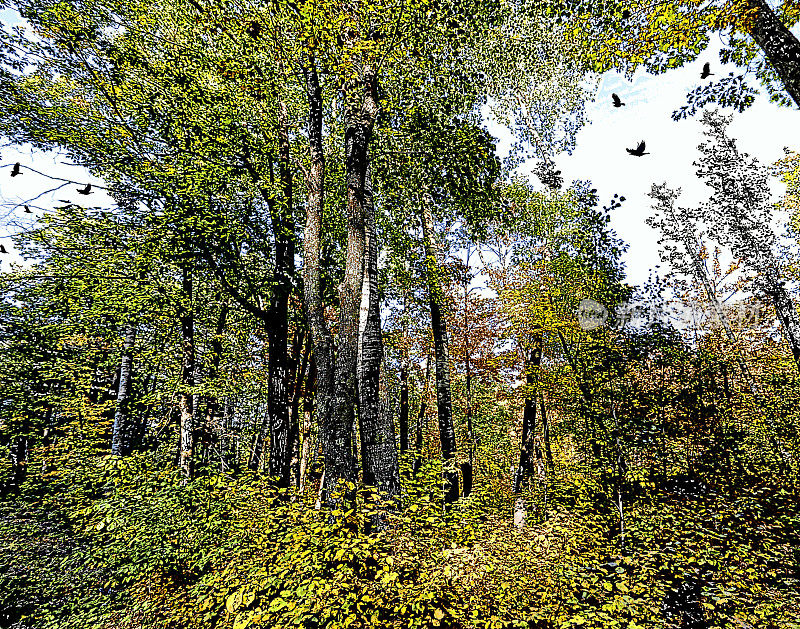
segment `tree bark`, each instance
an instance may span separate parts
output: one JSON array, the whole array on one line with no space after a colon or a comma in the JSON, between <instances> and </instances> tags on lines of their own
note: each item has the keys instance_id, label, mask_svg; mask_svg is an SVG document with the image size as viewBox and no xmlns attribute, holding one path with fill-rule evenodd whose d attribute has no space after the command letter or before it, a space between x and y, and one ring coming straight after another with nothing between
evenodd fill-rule
<instances>
[{"instance_id":1,"label":"tree bark","mask_svg":"<svg viewBox=\"0 0 800 629\"><path fill-rule=\"evenodd\" d=\"M800 370L800 322L794 305L775 267L773 264L765 279L768 284L766 292L773 302L775 311L790 347L797 369Z\"/></svg>"},{"instance_id":2,"label":"tree bark","mask_svg":"<svg viewBox=\"0 0 800 629\"><path fill-rule=\"evenodd\" d=\"M543 440L545 448L545 454L548 466L548 472L553 473L553 458L551 446L549 421L546 409L544 395L540 395L540 412L543 429Z\"/></svg>"},{"instance_id":3,"label":"tree bark","mask_svg":"<svg viewBox=\"0 0 800 629\"><path fill-rule=\"evenodd\" d=\"M359 410L363 480L365 485L376 487L383 500L392 501L399 495L400 487L398 455L390 413L381 412L380 395L380 369L383 357L383 350L378 289L378 252L374 208L371 184L368 173L364 188L365 230L366 244L364 251L364 267L361 315L361 337L358 368Z\"/></svg>"},{"instance_id":4,"label":"tree bark","mask_svg":"<svg viewBox=\"0 0 800 629\"><path fill-rule=\"evenodd\" d=\"M752 19L748 21L747 31L764 53L783 83L787 92L796 105L800 107L800 43L764 0L749 0L748 4L752 14Z\"/></svg>"},{"instance_id":5,"label":"tree bark","mask_svg":"<svg viewBox=\"0 0 800 629\"><path fill-rule=\"evenodd\" d=\"M133 351L136 335L136 329L135 325L129 325L126 331L120 364L120 374L112 433L111 455L120 456L128 454L131 448L132 427L129 409L129 398L131 386L132 374Z\"/></svg>"},{"instance_id":6,"label":"tree bark","mask_svg":"<svg viewBox=\"0 0 800 629\"><path fill-rule=\"evenodd\" d=\"M455 502L459 496L459 475L457 470L452 467L457 448L452 415L452 406L450 385L449 350L445 317L444 313L446 306L440 283L439 274L440 265L435 247L432 214L428 202L422 204L422 224L426 255L426 267L432 328L435 351L438 423L442 454L444 462L444 498L446 503Z\"/></svg>"},{"instance_id":7,"label":"tree bark","mask_svg":"<svg viewBox=\"0 0 800 629\"><path fill-rule=\"evenodd\" d=\"M418 414L418 418L415 430L415 443L414 447L415 453L414 461L412 467L412 473L415 477L421 465L421 456L423 441L423 429L427 408L427 399L428 384L430 377L430 352L426 358L425 378L420 396L420 406Z\"/></svg>"},{"instance_id":8,"label":"tree bark","mask_svg":"<svg viewBox=\"0 0 800 629\"><path fill-rule=\"evenodd\" d=\"M268 422L270 445L268 464L268 473L278 487L288 487L291 479L291 436L289 384L288 336L289 332L288 305L294 272L294 223L292 219L293 184L290 157L286 103L279 101L278 130L279 172L281 197L276 204L274 198L269 204L275 241L275 263L272 296L268 317L272 323L268 330L269 351L268 362ZM259 467L260 453L265 436L262 428L251 466Z\"/></svg>"},{"instance_id":9,"label":"tree bark","mask_svg":"<svg viewBox=\"0 0 800 629\"><path fill-rule=\"evenodd\" d=\"M519 461L514 477L513 492L517 495L534 473L534 465L533 456L535 448L537 401L537 396L534 389L537 379L537 372L541 364L542 350L542 336L540 332L534 336L533 344L528 350L525 363L526 381L526 391L524 407L522 432Z\"/></svg>"},{"instance_id":10,"label":"tree bark","mask_svg":"<svg viewBox=\"0 0 800 629\"><path fill-rule=\"evenodd\" d=\"M316 368L316 409L317 421L320 428L320 441L326 452L326 467L328 446L337 438L332 432L331 420L334 402L334 371L333 340L325 318L321 287L320 257L321 253L321 226L324 201L325 167L322 139L322 93L315 60L310 58L305 68L306 94L309 105L308 130L310 153L310 164L306 179L307 194L306 205L306 223L304 233L304 264L303 268L304 298L309 327L313 344L313 351ZM349 442L345 450L349 458L350 447Z\"/></svg>"},{"instance_id":11,"label":"tree bark","mask_svg":"<svg viewBox=\"0 0 800 629\"><path fill-rule=\"evenodd\" d=\"M409 400L408 377L408 360L404 358L400 371L400 390L399 413L399 426L400 448L401 455L409 450Z\"/></svg>"},{"instance_id":12,"label":"tree bark","mask_svg":"<svg viewBox=\"0 0 800 629\"><path fill-rule=\"evenodd\" d=\"M194 472L194 439L195 421L193 388L195 383L195 358L193 297L192 274L189 262L185 263L182 272L182 301L180 307L180 321L182 337L182 370L178 404L180 413L180 452L179 465L185 478L190 479Z\"/></svg>"}]
</instances>

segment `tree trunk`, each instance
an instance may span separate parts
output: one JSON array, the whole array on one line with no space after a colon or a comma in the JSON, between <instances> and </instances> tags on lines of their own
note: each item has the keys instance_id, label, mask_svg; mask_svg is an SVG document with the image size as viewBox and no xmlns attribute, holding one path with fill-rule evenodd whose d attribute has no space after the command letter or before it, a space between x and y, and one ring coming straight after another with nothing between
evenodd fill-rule
<instances>
[{"instance_id":1,"label":"tree trunk","mask_svg":"<svg viewBox=\"0 0 800 629\"><path fill-rule=\"evenodd\" d=\"M762 50L772 66L782 81L787 92L796 105L800 107L800 43L764 0L749 0L748 4L752 14L752 19L747 20L748 28L746 29L756 43Z\"/></svg>"},{"instance_id":2,"label":"tree trunk","mask_svg":"<svg viewBox=\"0 0 800 629\"><path fill-rule=\"evenodd\" d=\"M322 93L314 59L309 59L304 71L306 82L306 93L309 105L308 131L310 151L310 164L307 175L306 222L303 241L304 253L303 277L304 283L304 298L309 327L313 344L313 351L316 368L316 412L320 435L320 441L326 451L326 466L328 445L335 440L336 435L332 434L331 425L334 397L333 340L324 315L324 307L321 290L320 256L321 252L321 228L324 198L325 168L322 138ZM350 452L349 442L344 451Z\"/></svg>"},{"instance_id":3,"label":"tree trunk","mask_svg":"<svg viewBox=\"0 0 800 629\"><path fill-rule=\"evenodd\" d=\"M112 433L111 454L117 456L127 455L130 451L131 447L132 428L129 407L129 399L132 375L133 348L136 336L136 329L134 325L128 325L126 332L120 364L120 374Z\"/></svg>"},{"instance_id":4,"label":"tree trunk","mask_svg":"<svg viewBox=\"0 0 800 629\"><path fill-rule=\"evenodd\" d=\"M534 389L537 381L537 373L541 364L542 350L542 333L536 333L533 340L533 346L529 348L525 363L526 381L526 391L524 407L522 432L519 461L513 483L513 491L517 495L534 473L534 465L533 456L535 449L537 401L537 395Z\"/></svg>"},{"instance_id":5,"label":"tree trunk","mask_svg":"<svg viewBox=\"0 0 800 629\"><path fill-rule=\"evenodd\" d=\"M272 225L275 236L275 265L272 297L269 313L272 324L268 330L269 349L268 366L268 392L267 397L270 446L268 473L278 487L288 487L291 479L291 436L289 386L288 341L289 328L288 317L288 306L294 272L294 224L292 218L293 181L291 172L287 114L285 102L280 101L279 106L278 140L281 195L280 201L270 203ZM265 437L263 429L258 438L259 446L253 463L258 467L261 448Z\"/></svg>"},{"instance_id":6,"label":"tree trunk","mask_svg":"<svg viewBox=\"0 0 800 629\"><path fill-rule=\"evenodd\" d=\"M420 406L418 414L418 418L415 430L415 443L414 447L415 453L414 461L412 467L412 473L415 477L421 465L421 456L423 441L423 429L427 408L427 398L428 384L430 377L430 352L426 358L425 378L420 396Z\"/></svg>"},{"instance_id":7,"label":"tree trunk","mask_svg":"<svg viewBox=\"0 0 800 629\"><path fill-rule=\"evenodd\" d=\"M383 350L378 289L378 256L377 237L371 184L368 173L364 188L365 228L366 242L364 253L364 267L361 315L361 341L359 349L358 387L359 391L359 417L361 433L361 450L364 485L376 487L382 499L390 502L399 495L400 487L398 455L390 413L381 412L380 395L380 369L383 357Z\"/></svg>"},{"instance_id":8,"label":"tree trunk","mask_svg":"<svg viewBox=\"0 0 800 629\"><path fill-rule=\"evenodd\" d=\"M438 423L442 454L444 461L444 498L447 503L455 502L459 496L459 486L458 471L452 466L456 451L456 439L452 415L452 406L450 384L449 351L445 317L445 302L440 283L439 274L440 265L435 247L432 216L429 204L425 202L422 206L422 224L426 255L426 266L432 327L435 351Z\"/></svg>"},{"instance_id":9,"label":"tree trunk","mask_svg":"<svg viewBox=\"0 0 800 629\"><path fill-rule=\"evenodd\" d=\"M544 395L540 395L540 412L543 429L543 440L545 448L545 452L548 468L548 473L553 473L553 458L551 446L549 423L545 404Z\"/></svg>"},{"instance_id":10,"label":"tree trunk","mask_svg":"<svg viewBox=\"0 0 800 629\"><path fill-rule=\"evenodd\" d=\"M399 413L399 426L400 448L401 455L409 450L409 400L408 377L408 359L404 358L400 371L400 390Z\"/></svg>"},{"instance_id":11,"label":"tree trunk","mask_svg":"<svg viewBox=\"0 0 800 629\"><path fill-rule=\"evenodd\" d=\"M333 497L342 484L355 483L357 475L353 435L358 398L357 391L357 371L360 301L363 276L365 237L364 189L368 163L368 148L378 110L377 81L371 65L362 64L358 71L359 77L345 86L345 140L347 244L344 277L339 287L339 317L335 381L335 405L327 435L325 463L325 501L331 504L337 500Z\"/></svg>"},{"instance_id":12,"label":"tree trunk","mask_svg":"<svg viewBox=\"0 0 800 629\"><path fill-rule=\"evenodd\" d=\"M180 426L180 452L179 465L185 478L190 479L194 472L194 399L192 389L195 383L194 377L195 373L194 318L192 299L193 295L191 267L189 263L185 263L182 272L182 299L180 307L180 319L182 338L182 369L179 396Z\"/></svg>"},{"instance_id":13,"label":"tree trunk","mask_svg":"<svg viewBox=\"0 0 800 629\"><path fill-rule=\"evenodd\" d=\"M772 300L778 318L790 347L796 366L800 371L800 322L794 305L781 280L776 271L769 273L766 279L768 283L767 292Z\"/></svg>"}]
</instances>

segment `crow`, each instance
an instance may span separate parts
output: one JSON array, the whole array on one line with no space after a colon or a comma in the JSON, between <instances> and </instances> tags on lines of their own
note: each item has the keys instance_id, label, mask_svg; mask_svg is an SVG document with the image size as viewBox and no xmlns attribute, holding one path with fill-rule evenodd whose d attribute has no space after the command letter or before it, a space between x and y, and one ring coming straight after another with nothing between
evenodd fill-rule
<instances>
[{"instance_id":1,"label":"crow","mask_svg":"<svg viewBox=\"0 0 800 629\"><path fill-rule=\"evenodd\" d=\"M710 72L710 63L706 62L703 67L703 69L701 73L701 80L713 75L714 74Z\"/></svg>"},{"instance_id":2,"label":"crow","mask_svg":"<svg viewBox=\"0 0 800 629\"><path fill-rule=\"evenodd\" d=\"M618 108L622 106L625 106L625 103L621 101L620 97L615 93L612 93L613 107Z\"/></svg>"},{"instance_id":3,"label":"crow","mask_svg":"<svg viewBox=\"0 0 800 629\"><path fill-rule=\"evenodd\" d=\"M21 174L21 165L18 161L13 167L12 171L11 172L11 177L16 177L16 176Z\"/></svg>"},{"instance_id":4,"label":"crow","mask_svg":"<svg viewBox=\"0 0 800 629\"><path fill-rule=\"evenodd\" d=\"M0 254L1 252L3 254L8 253L4 246L5 245L0 244Z\"/></svg>"},{"instance_id":5,"label":"crow","mask_svg":"<svg viewBox=\"0 0 800 629\"><path fill-rule=\"evenodd\" d=\"M630 155L639 156L650 154L649 152L645 152L645 142L641 141L636 149L630 149L626 148L626 150Z\"/></svg>"},{"instance_id":6,"label":"crow","mask_svg":"<svg viewBox=\"0 0 800 629\"><path fill-rule=\"evenodd\" d=\"M247 34L251 36L254 39L258 39L260 35L261 30L261 26L259 22L255 21L251 21L248 26L246 30Z\"/></svg>"},{"instance_id":7,"label":"crow","mask_svg":"<svg viewBox=\"0 0 800 629\"><path fill-rule=\"evenodd\" d=\"M32 213L32 212L28 205L25 205L24 208L25 213Z\"/></svg>"},{"instance_id":8,"label":"crow","mask_svg":"<svg viewBox=\"0 0 800 629\"><path fill-rule=\"evenodd\" d=\"M77 193L84 195L89 195L91 192L91 188L92 188L91 184L87 183L85 187L81 189L77 189Z\"/></svg>"}]
</instances>

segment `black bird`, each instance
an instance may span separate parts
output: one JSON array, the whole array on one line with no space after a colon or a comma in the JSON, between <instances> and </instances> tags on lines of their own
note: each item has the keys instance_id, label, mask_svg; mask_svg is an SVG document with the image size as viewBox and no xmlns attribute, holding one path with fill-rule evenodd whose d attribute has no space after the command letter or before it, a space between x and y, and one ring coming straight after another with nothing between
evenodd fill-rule
<instances>
[{"instance_id":1,"label":"black bird","mask_svg":"<svg viewBox=\"0 0 800 629\"><path fill-rule=\"evenodd\" d=\"M259 22L255 21L251 21L248 26L246 30L247 34L251 36L252 38L257 39L259 38L261 30L261 26Z\"/></svg>"},{"instance_id":2,"label":"black bird","mask_svg":"<svg viewBox=\"0 0 800 629\"><path fill-rule=\"evenodd\" d=\"M0 253L4 253L2 254L8 253L4 246L5 245L0 244Z\"/></svg>"},{"instance_id":3,"label":"black bird","mask_svg":"<svg viewBox=\"0 0 800 629\"><path fill-rule=\"evenodd\" d=\"M25 205L24 208L25 213L32 213L32 212L28 205Z\"/></svg>"},{"instance_id":4,"label":"black bird","mask_svg":"<svg viewBox=\"0 0 800 629\"><path fill-rule=\"evenodd\" d=\"M18 161L13 167L12 171L11 172L11 177L16 177L16 176L21 174L21 165Z\"/></svg>"},{"instance_id":5,"label":"black bird","mask_svg":"<svg viewBox=\"0 0 800 629\"><path fill-rule=\"evenodd\" d=\"M649 152L645 152L645 142L641 141L636 149L630 149L626 148L626 150L630 155L639 156L650 154Z\"/></svg>"},{"instance_id":6,"label":"black bird","mask_svg":"<svg viewBox=\"0 0 800 629\"><path fill-rule=\"evenodd\" d=\"M85 187L81 189L77 189L77 193L84 195L89 195L91 192L91 188L92 188L91 184L87 183Z\"/></svg>"},{"instance_id":7,"label":"black bird","mask_svg":"<svg viewBox=\"0 0 800 629\"><path fill-rule=\"evenodd\" d=\"M620 97L615 93L612 93L613 107L618 108L622 106L625 106L625 103L621 101Z\"/></svg>"},{"instance_id":8,"label":"black bird","mask_svg":"<svg viewBox=\"0 0 800 629\"><path fill-rule=\"evenodd\" d=\"M701 79L705 79L709 76L711 76L714 74L710 72L710 63L706 62L703 67L703 69L701 73Z\"/></svg>"}]
</instances>

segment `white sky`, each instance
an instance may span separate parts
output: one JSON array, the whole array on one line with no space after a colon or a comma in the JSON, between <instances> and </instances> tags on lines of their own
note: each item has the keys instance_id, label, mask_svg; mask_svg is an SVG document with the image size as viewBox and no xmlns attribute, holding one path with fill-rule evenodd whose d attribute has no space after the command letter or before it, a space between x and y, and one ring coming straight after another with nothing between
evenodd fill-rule
<instances>
[{"instance_id":1,"label":"white sky","mask_svg":"<svg viewBox=\"0 0 800 629\"><path fill-rule=\"evenodd\" d=\"M555 158L566 182L576 179L590 179L604 205L615 192L626 197L626 203L613 215L612 225L629 247L625 259L629 283L638 284L647 280L650 269L659 263L656 233L645 222L652 201L646 196L654 182L682 188L681 205L705 200L704 186L697 181L692 164L698 154L696 148L702 138L699 115L677 122L672 121L671 113L685 103L685 94L701 84L700 69L707 60L718 77L737 70L736 66L724 67L719 62L717 47L713 46L695 62L656 77L640 71L631 82L613 71L603 75L595 100L587 104L587 124L578 134L576 148L571 157L564 153ZM0 170L0 241L12 254L0 256L0 271L7 269L9 261L19 260L8 236L32 226L32 215L24 213L21 203L60 183L27 171L11 180L10 165L17 161L53 176L80 182L102 183L90 177L84 169L68 165L64 157L0 145ZM735 118L729 130L740 148L768 164L783 156L784 145L800 151L800 112L772 104L761 94L752 106L741 114L723 109ZM111 200L98 189L89 197L77 194L77 185L69 185L30 204L36 216L59 199L95 206L108 204ZM645 140L650 155L635 157L628 155L624 148L634 148L639 140ZM508 134L490 123L490 131L501 139L500 154L508 151ZM616 109L611 104L611 92L618 93L627 106ZM0 10L0 22L8 26L13 12Z\"/></svg>"},{"instance_id":2,"label":"white sky","mask_svg":"<svg viewBox=\"0 0 800 629\"><path fill-rule=\"evenodd\" d=\"M710 62L712 72L719 77L738 70L735 65L723 66L719 61L718 46L714 46L692 63L656 77L639 71L630 82L614 71L603 75L594 102L587 103L587 125L579 131L572 157L563 152L555 160L567 185L572 179L590 180L598 192L603 205L616 193L626 197L626 201L612 216L612 226L629 247L624 259L629 283L640 284L647 280L651 268L660 263L657 244L658 234L644 222L650 212L651 200L647 195L653 183L668 183L670 187L683 189L679 204L689 206L708 199L708 188L697 180L692 162L700 156L696 146L703 140L701 113L675 123L670 114L686 103L686 94L701 84L700 73L704 62ZM783 146L800 151L800 111L771 104L760 92L753 105L742 113L726 108L721 112L734 117L729 130L739 149L756 157L766 165L784 157ZM640 157L630 156L624 148L635 148L640 140L646 140L646 150L652 154ZM504 155L508 149L508 134L490 124L490 131L501 138L500 149ZM614 109L610 96L616 92L627 105ZM776 181L775 191L779 192L782 186ZM758 89L756 82L750 84Z\"/></svg>"}]
</instances>

